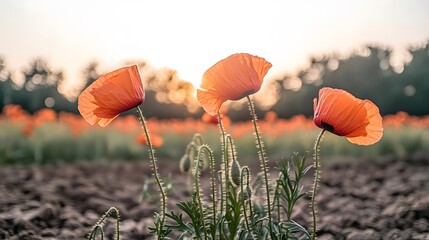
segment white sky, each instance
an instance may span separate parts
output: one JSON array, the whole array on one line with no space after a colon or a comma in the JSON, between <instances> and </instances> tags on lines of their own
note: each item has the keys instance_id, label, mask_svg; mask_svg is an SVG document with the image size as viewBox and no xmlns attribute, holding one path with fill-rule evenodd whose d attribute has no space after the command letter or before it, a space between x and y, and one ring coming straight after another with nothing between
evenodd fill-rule
<instances>
[{"instance_id":1,"label":"white sky","mask_svg":"<svg viewBox=\"0 0 429 240\"><path fill-rule=\"evenodd\" d=\"M103 71L109 71L121 66L125 60L136 59L146 60L155 67L168 67L178 70L180 77L198 85L204 71L219 60L237 52L246 52L263 57L273 64L273 68L269 71L268 78L276 76L286 71L291 72L305 65L310 55L334 52L347 53L368 43L378 43L392 47L399 53L411 44L419 44L429 39L429 0L381 0L347 1L341 0L309 1L235 0L197 1L175 0L170 1L158 0L154 1L142 0L138 1L74 0L0 0L0 54L5 57L7 67L11 70L17 72L28 66L30 61L37 57L44 57L51 67L58 70L64 70L70 85L80 80L82 70L91 60L99 60Z\"/></svg>"}]
</instances>

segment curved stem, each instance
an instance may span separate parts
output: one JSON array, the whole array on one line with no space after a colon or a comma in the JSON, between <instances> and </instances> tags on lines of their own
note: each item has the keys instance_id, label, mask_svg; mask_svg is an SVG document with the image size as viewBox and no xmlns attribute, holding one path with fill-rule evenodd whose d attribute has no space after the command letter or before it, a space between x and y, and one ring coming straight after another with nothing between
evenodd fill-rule
<instances>
[{"instance_id":1,"label":"curved stem","mask_svg":"<svg viewBox=\"0 0 429 240\"><path fill-rule=\"evenodd\" d=\"M137 112L138 112L140 116L140 120L143 127L148 144L149 148L149 153L152 166L153 173L159 189L161 197L161 219L160 224L161 228L161 232L163 231L165 218L166 208L166 195L164 191L164 186L162 181L160 180L158 171L157 162L155 156L154 151L151 140L149 134L149 133L143 113L140 108L141 107L137 106ZM158 236L158 238L162 238L164 236Z\"/></svg>"},{"instance_id":2,"label":"curved stem","mask_svg":"<svg viewBox=\"0 0 429 240\"><path fill-rule=\"evenodd\" d=\"M114 207L110 207L102 217L98 220L91 233L89 237L89 240L96 237L98 231L100 231L101 235L101 239L104 239L104 234L102 226L104 225L106 220L109 216L113 217L112 215L112 211L115 215L116 221L116 227L115 231L116 239L118 240L120 239L119 230L120 225L119 220L119 211L118 209Z\"/></svg>"},{"instance_id":3,"label":"curved stem","mask_svg":"<svg viewBox=\"0 0 429 240\"><path fill-rule=\"evenodd\" d=\"M193 165L197 159L196 159L198 151L197 144L196 146L195 142L190 142L192 143L189 143L187 147L186 152L190 157L191 161L191 169Z\"/></svg>"},{"instance_id":4,"label":"curved stem","mask_svg":"<svg viewBox=\"0 0 429 240\"><path fill-rule=\"evenodd\" d=\"M204 141L202 135L198 133L195 133L192 140L194 142L198 145L200 145L204 144Z\"/></svg>"},{"instance_id":5,"label":"curved stem","mask_svg":"<svg viewBox=\"0 0 429 240\"><path fill-rule=\"evenodd\" d=\"M195 164L196 160L196 155L198 151L196 144L192 140L192 142L188 144L186 151L186 152L189 156L190 160L191 158L190 169L192 169L192 166ZM189 171L188 178L188 183L189 181L188 188L189 193L192 193L192 179L193 181L192 171Z\"/></svg>"},{"instance_id":6,"label":"curved stem","mask_svg":"<svg viewBox=\"0 0 429 240\"><path fill-rule=\"evenodd\" d=\"M316 239L317 226L316 211L315 200L318 187L318 182L320 181L320 177L319 175L320 171L319 169L320 165L319 160L319 145L322 139L322 137L326 129L322 129L318 136L314 146L314 169L315 167L314 179L311 198L311 206L310 204L311 209L313 225L312 234L311 239L314 240Z\"/></svg>"},{"instance_id":7,"label":"curved stem","mask_svg":"<svg viewBox=\"0 0 429 240\"><path fill-rule=\"evenodd\" d=\"M191 158L194 158L194 155L197 151L197 144L196 146L195 142L192 141L192 142L188 144L186 149L185 152L189 155L193 157ZM191 155L191 151L193 151L192 154L193 155Z\"/></svg>"},{"instance_id":8,"label":"curved stem","mask_svg":"<svg viewBox=\"0 0 429 240\"><path fill-rule=\"evenodd\" d=\"M226 142L227 146L226 149L229 151L231 151L232 159L234 161L236 161L235 152L233 141L231 136L229 135L231 134L227 134L225 138L226 138ZM228 145L229 143L229 147L228 149Z\"/></svg>"},{"instance_id":9,"label":"curved stem","mask_svg":"<svg viewBox=\"0 0 429 240\"><path fill-rule=\"evenodd\" d=\"M272 221L271 206L270 195L269 186L267 161L266 159L262 141L259 135L259 132L257 124L257 120L255 111L253 103L250 98L249 96L246 96L247 99L249 104L250 115L252 116L253 124L257 142L259 149L259 156L261 167L263 171L264 175L266 193L266 197L268 208L269 227L271 238L272 239L274 239L273 235L274 233L272 227Z\"/></svg>"},{"instance_id":10,"label":"curved stem","mask_svg":"<svg viewBox=\"0 0 429 240\"><path fill-rule=\"evenodd\" d=\"M104 240L104 233L103 229L100 225L96 225L93 229L93 230L88 238L90 240L94 239L95 240L98 232L100 232L101 238L100 236L101 240Z\"/></svg>"}]
</instances>

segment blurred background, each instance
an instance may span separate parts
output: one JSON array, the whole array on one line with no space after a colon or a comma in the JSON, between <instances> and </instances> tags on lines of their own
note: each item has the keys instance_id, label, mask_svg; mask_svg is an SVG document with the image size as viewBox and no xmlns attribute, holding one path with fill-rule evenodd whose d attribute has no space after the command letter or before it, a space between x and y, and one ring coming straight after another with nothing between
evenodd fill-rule
<instances>
[{"instance_id":1,"label":"blurred background","mask_svg":"<svg viewBox=\"0 0 429 240\"><path fill-rule=\"evenodd\" d=\"M0 163L37 163L102 159L146 159L145 139L140 136L142 131L133 111L124 114L105 129L87 125L78 113L76 100L80 92L102 74L126 65L138 64L147 97L141 107L149 121L149 127L158 140L158 154L165 158L179 158L195 132L200 132L216 149L219 137L216 121L205 115L195 98L195 91L205 70L221 59L238 52L246 52L263 57L273 64L260 91L253 95L269 154L279 158L289 156L292 151L310 150L317 132L312 123L313 107L312 101L321 87L327 86L345 89L361 99L367 98L377 104L385 118L385 133L381 142L363 152L342 138L333 138L326 142L324 154L335 156L349 155L370 157L384 155L404 156L410 153L425 151L429 143L429 42L429 2L422 0L362 1L346 2L337 0L292 2L278 1L97 1L5 0L0 2L0 124ZM253 156L254 149L247 105L240 101L225 104L227 130L236 138L239 154Z\"/></svg>"}]
</instances>

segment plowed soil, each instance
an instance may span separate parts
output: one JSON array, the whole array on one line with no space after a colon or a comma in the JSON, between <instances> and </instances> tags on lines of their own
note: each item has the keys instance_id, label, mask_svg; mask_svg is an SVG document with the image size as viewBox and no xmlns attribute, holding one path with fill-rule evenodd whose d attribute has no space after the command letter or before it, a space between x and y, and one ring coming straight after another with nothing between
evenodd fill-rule
<instances>
[{"instance_id":1,"label":"plowed soil","mask_svg":"<svg viewBox=\"0 0 429 240\"><path fill-rule=\"evenodd\" d=\"M141 202L142 187L145 181L150 180L149 162L123 162L119 161L110 164L102 163L86 163L69 165L29 166L4 166L0 168L0 239L84 239L100 216L111 206L118 208L121 214L121 228L120 233L122 239L153 239L147 232L147 227L152 225L152 216L159 206L158 194L155 189L147 193ZM356 239L360 240L393 239L429 239L429 155L420 154L403 159L387 158L363 161L347 161L322 165L322 176L318 199L319 220L320 226L318 234L320 240L335 239ZM171 176L173 187L169 197L169 209L174 208L174 203L188 199L187 186L187 178L180 173L175 162L160 161L161 176ZM308 226L309 212L307 196L297 207L295 211L296 220L304 226ZM106 228L108 238L113 239L113 221L108 220ZM306 180L305 189L310 191L311 173Z\"/></svg>"}]
</instances>

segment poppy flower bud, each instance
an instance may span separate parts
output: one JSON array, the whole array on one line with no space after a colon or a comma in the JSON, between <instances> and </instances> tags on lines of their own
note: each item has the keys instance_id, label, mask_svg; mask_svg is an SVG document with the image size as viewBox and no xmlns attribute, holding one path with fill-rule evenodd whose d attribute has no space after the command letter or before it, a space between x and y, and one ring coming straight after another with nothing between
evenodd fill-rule
<instances>
[{"instance_id":1,"label":"poppy flower bud","mask_svg":"<svg viewBox=\"0 0 429 240\"><path fill-rule=\"evenodd\" d=\"M241 178L241 168L238 162L239 161L233 160L230 167L230 172L229 177L230 175L230 180L233 184L236 187L240 186Z\"/></svg>"},{"instance_id":2,"label":"poppy flower bud","mask_svg":"<svg viewBox=\"0 0 429 240\"><path fill-rule=\"evenodd\" d=\"M179 164L180 170L181 172L185 173L189 172L189 171L191 167L191 162L190 158L188 154L185 154L181 159Z\"/></svg>"}]
</instances>

